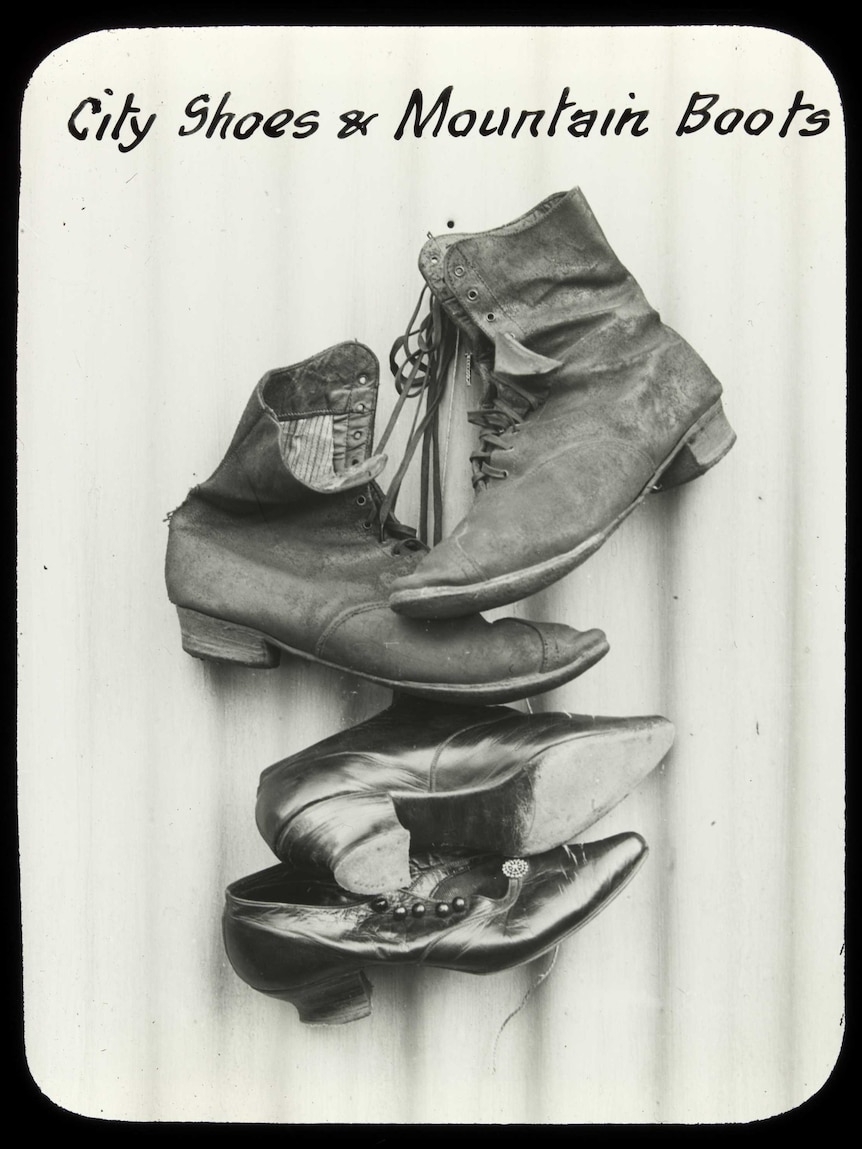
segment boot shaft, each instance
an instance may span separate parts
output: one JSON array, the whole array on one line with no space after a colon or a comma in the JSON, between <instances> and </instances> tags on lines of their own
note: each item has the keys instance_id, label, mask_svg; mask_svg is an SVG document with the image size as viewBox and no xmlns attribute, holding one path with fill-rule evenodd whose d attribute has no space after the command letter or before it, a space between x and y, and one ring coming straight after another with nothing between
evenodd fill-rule
<instances>
[{"instance_id":1,"label":"boot shaft","mask_svg":"<svg viewBox=\"0 0 862 1149\"><path fill-rule=\"evenodd\" d=\"M572 354L572 342L617 314L627 322L631 334L658 326L658 318L631 275L616 257L582 193L576 188L568 193L557 193L512 223L482 233L429 238L419 256L420 271L452 317L474 341L492 343L505 354L508 339L523 343L547 356Z\"/></svg>"},{"instance_id":2,"label":"boot shaft","mask_svg":"<svg viewBox=\"0 0 862 1149\"><path fill-rule=\"evenodd\" d=\"M666 378L670 394L658 402L700 415L720 396L721 386L704 363L677 333L663 324L633 277L615 255L580 189L553 195L514 222L486 232L431 238L422 246L419 268L446 312L470 342L474 363L483 381L523 415L530 409L506 383L513 379L541 403L550 395L574 409L631 395L636 404L654 405L656 387L663 392ZM684 376L683 394L677 394L677 377Z\"/></svg>"},{"instance_id":3,"label":"boot shaft","mask_svg":"<svg viewBox=\"0 0 862 1149\"><path fill-rule=\"evenodd\" d=\"M195 496L240 515L296 506L309 500L309 493L330 494L368 484L386 465L386 456L371 456L379 374L379 362L370 350L355 341L334 346L298 364L268 372L253 391L224 459L211 477L193 490Z\"/></svg>"}]
</instances>

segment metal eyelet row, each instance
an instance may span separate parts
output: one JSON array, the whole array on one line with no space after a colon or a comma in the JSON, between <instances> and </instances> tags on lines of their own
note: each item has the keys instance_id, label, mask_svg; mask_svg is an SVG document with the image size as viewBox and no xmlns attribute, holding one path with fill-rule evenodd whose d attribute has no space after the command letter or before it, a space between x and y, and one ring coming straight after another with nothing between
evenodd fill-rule
<instances>
[{"instance_id":1,"label":"metal eyelet row","mask_svg":"<svg viewBox=\"0 0 862 1149\"><path fill-rule=\"evenodd\" d=\"M367 404L363 402L358 402L351 410L361 414L365 413L367 409ZM357 443L363 439L363 432L359 430L353 432L352 437ZM357 382L361 385L368 383L368 377L365 373L357 376ZM349 465L352 467L356 467L360 465L360 460L354 458Z\"/></svg>"},{"instance_id":2,"label":"metal eyelet row","mask_svg":"<svg viewBox=\"0 0 862 1149\"><path fill-rule=\"evenodd\" d=\"M479 298L479 289L472 287L467 290L466 295L467 300L471 302L476 302ZM454 275L458 278L462 278L466 273L465 266L459 265L453 269ZM487 312L485 318L487 322L496 322L496 316L494 312Z\"/></svg>"}]
</instances>

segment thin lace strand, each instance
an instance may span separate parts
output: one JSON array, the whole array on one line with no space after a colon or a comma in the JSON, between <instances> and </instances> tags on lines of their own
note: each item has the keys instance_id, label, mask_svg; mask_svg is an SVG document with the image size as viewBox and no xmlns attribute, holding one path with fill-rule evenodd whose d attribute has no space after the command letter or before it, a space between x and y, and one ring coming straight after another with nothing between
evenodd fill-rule
<instances>
[{"instance_id":1,"label":"thin lace strand","mask_svg":"<svg viewBox=\"0 0 862 1149\"><path fill-rule=\"evenodd\" d=\"M432 296L428 315L414 327L427 289L424 285L405 333L394 342L390 354L390 365L399 397L377 449L378 453L388 441L408 397L418 400L403 456L379 507L379 522L382 537L387 517L392 511L405 476L420 441L422 441L420 492L420 536L425 543L431 537L436 544L442 537L442 484L439 433L439 407L446 390L448 369L454 350L453 325L446 317L438 301ZM425 408L424 416L419 419L423 396ZM399 354L404 354L404 363L398 364ZM415 338L416 348L411 350L411 341Z\"/></svg>"},{"instance_id":2,"label":"thin lace strand","mask_svg":"<svg viewBox=\"0 0 862 1149\"><path fill-rule=\"evenodd\" d=\"M556 946L552 952L550 964L537 978L527 990L518 1006L505 1018L498 1031L494 1043L492 1055L492 1073L496 1073L496 1056L498 1044L501 1036L508 1023L524 1008L528 1000L551 973L555 966L560 946Z\"/></svg>"}]
</instances>

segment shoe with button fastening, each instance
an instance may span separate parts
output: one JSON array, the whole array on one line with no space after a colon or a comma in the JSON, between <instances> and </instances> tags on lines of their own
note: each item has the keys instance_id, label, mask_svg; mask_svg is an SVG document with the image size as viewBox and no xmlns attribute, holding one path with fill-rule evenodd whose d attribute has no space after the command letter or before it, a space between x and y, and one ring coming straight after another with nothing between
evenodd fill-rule
<instances>
[{"instance_id":1,"label":"shoe with button fastening","mask_svg":"<svg viewBox=\"0 0 862 1149\"><path fill-rule=\"evenodd\" d=\"M391 608L417 618L450 618L515 602L548 586L591 556L649 492L677 486L704 474L729 452L736 437L722 409L722 387L700 356L677 332L666 326L612 250L580 189L550 196L519 219L490 231L429 237L418 263L432 295L433 329L441 346L452 346L456 332L462 358L454 373L485 388L482 405L468 416L479 428L479 445L472 458L476 500L467 515L411 572L392 585ZM428 388L439 391L438 371Z\"/></svg>"},{"instance_id":2,"label":"shoe with button fastening","mask_svg":"<svg viewBox=\"0 0 862 1149\"><path fill-rule=\"evenodd\" d=\"M198 658L257 668L277 667L283 652L352 673L396 690L453 701L497 702L530 696L567 682L598 661L609 649L602 631L579 632L565 625L509 619L489 623L478 615L459 621L420 621L397 616L386 605L392 581L411 572L427 548L385 509L382 495L374 480L386 463L386 456L371 454L378 381L378 360L366 346L348 341L291 367L270 371L255 388L222 464L171 516L165 571L169 597L178 609L184 650Z\"/></svg>"},{"instance_id":3,"label":"shoe with button fastening","mask_svg":"<svg viewBox=\"0 0 862 1149\"><path fill-rule=\"evenodd\" d=\"M223 924L226 951L236 973L255 990L294 1004L303 1023L340 1024L366 1017L371 1011L370 986L364 970L375 965L420 964L475 974L496 973L531 961L551 949L598 914L620 892L646 858L647 845L639 835L628 832L599 842L567 845L527 860L475 853L417 853L411 860L411 883L402 889L366 899L342 890L325 871L283 863L233 883L227 890Z\"/></svg>"},{"instance_id":4,"label":"shoe with button fastening","mask_svg":"<svg viewBox=\"0 0 862 1149\"><path fill-rule=\"evenodd\" d=\"M398 696L390 708L268 768L261 776L256 812L259 831L279 858L294 865L311 864L329 868L340 887L363 894L410 883L409 854L421 847L466 847L517 856L538 854L572 840L616 805L662 761L674 739L674 726L661 716L611 718L554 713L525 714L509 707L457 706Z\"/></svg>"}]
</instances>

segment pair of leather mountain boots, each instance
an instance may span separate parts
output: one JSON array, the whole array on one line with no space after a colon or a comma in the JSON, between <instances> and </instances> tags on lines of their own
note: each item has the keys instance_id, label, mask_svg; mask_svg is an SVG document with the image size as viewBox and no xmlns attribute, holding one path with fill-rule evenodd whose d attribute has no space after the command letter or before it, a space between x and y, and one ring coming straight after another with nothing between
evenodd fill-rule
<instances>
[{"instance_id":1,"label":"pair of leather mountain boots","mask_svg":"<svg viewBox=\"0 0 862 1149\"><path fill-rule=\"evenodd\" d=\"M387 492L376 484L387 456L372 453L379 363L359 342L341 343L293 366L268 372L252 394L223 462L171 516L166 571L169 597L178 609L184 649L196 657L260 668L276 667L283 652L350 672L399 692L393 710L264 772L258 802L258 826L282 862L229 887L224 921L227 950L236 970L254 987L295 1002L304 1021L346 1021L369 1011L363 965L380 961L421 961L483 973L533 959L594 915L631 877L647 850L638 834L575 847L571 842L656 766L674 736L666 719L587 719L564 715L526 715L489 706L551 690L590 668L609 649L603 632L509 618L490 624L476 612L518 600L549 585L590 556L650 491L686 482L712 467L734 443L717 380L685 340L665 326L611 250L579 189L548 198L520 219L489 232L429 238L418 261L432 298L428 319L397 342L391 360L400 394L393 420L408 398L425 395L426 413ZM480 430L472 460L475 506L448 537L422 541L393 515L399 483L420 438L423 446L423 525L426 521L427 471L436 471L437 413L449 377L474 371L485 387L482 408L469 416Z\"/></svg>"}]
</instances>

